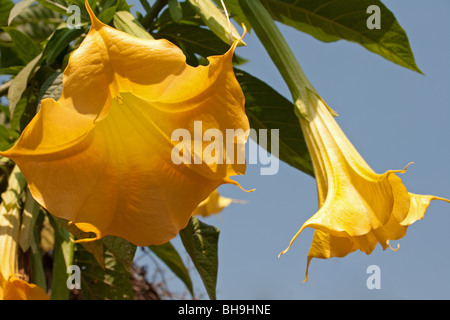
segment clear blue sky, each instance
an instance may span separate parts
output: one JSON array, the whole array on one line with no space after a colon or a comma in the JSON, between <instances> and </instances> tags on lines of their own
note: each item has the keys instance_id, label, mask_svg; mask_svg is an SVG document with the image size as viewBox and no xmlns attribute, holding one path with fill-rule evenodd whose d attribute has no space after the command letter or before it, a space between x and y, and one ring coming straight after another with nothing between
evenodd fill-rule
<instances>
[{"instance_id":1,"label":"clear blue sky","mask_svg":"<svg viewBox=\"0 0 450 320\"><path fill-rule=\"evenodd\" d=\"M312 178L282 162L278 174L271 176L260 176L258 165L249 165L246 175L236 179L247 189L257 188L253 193L246 193L233 186L225 186L220 189L223 195L249 201L245 205L233 204L219 216L203 220L220 228L217 299L450 299L450 204L437 201L432 202L424 219L410 226L406 236L392 245L400 244L399 251L383 250L378 246L370 256L358 251L342 258L324 260L314 259L311 263L308 283L303 283L307 256L314 230L305 230L287 253L278 259L278 253L283 250L300 227L317 209L316 185ZM337 120L351 141L373 169L380 173L390 169L402 169L408 162L415 161L401 177L410 192L435 195L450 198L450 149L448 140L450 136L450 38L448 34L450 27L450 2L446 0L421 1L417 0L384 0L385 5L391 10L407 33L419 68L424 72L424 76L400 67L374 54L355 44L342 41L327 44L287 27L281 29L309 79L328 104L340 114ZM242 68L263 80L290 99L289 91L254 34L250 33L244 38L248 46L238 48L236 53L251 60ZM381 290L368 290L366 286L367 267L374 264L381 268ZM200 280L193 270L194 286L198 295L204 293ZM175 280L171 280L169 289L178 290L183 287ZM136 9L142 11L139 1L132 0ZM180 248L179 238L175 238L173 243Z\"/></svg>"}]
</instances>

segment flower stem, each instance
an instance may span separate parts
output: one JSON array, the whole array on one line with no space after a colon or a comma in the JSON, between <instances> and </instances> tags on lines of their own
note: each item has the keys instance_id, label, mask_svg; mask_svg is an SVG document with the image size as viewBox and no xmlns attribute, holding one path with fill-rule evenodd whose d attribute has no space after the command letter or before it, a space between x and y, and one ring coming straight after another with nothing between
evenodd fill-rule
<instances>
[{"instance_id":1,"label":"flower stem","mask_svg":"<svg viewBox=\"0 0 450 320\"><path fill-rule=\"evenodd\" d=\"M273 19L264 6L259 0L239 0L240 5L256 34L274 63L278 69L286 83L290 91L296 106L296 115L302 118L308 119L308 112L305 104L307 100L307 94L306 89L315 90L305 75L300 65L285 39L276 25Z\"/></svg>"}]
</instances>

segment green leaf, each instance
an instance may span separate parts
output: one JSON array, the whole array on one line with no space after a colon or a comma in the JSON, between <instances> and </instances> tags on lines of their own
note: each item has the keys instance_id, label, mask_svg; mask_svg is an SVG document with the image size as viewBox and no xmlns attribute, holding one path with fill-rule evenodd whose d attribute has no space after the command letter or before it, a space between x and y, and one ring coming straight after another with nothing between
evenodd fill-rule
<instances>
[{"instance_id":1,"label":"green leaf","mask_svg":"<svg viewBox=\"0 0 450 320\"><path fill-rule=\"evenodd\" d=\"M229 12L231 18L237 22L240 25L244 24L246 27L248 32L249 31L251 30L251 25L249 21L247 19L241 7L240 8L239 0L226 0L224 2L228 12ZM220 0L215 0L215 2L218 6L222 5Z\"/></svg>"},{"instance_id":2,"label":"green leaf","mask_svg":"<svg viewBox=\"0 0 450 320\"><path fill-rule=\"evenodd\" d=\"M1 125L0 126L0 150L6 150L13 146L13 145L18 138L19 136L18 132L14 130L6 128L5 126Z\"/></svg>"},{"instance_id":3,"label":"green leaf","mask_svg":"<svg viewBox=\"0 0 450 320\"><path fill-rule=\"evenodd\" d=\"M12 1L8 0L0 0L0 27L8 24L8 19L10 14L10 10L14 7L14 3Z\"/></svg>"},{"instance_id":4,"label":"green leaf","mask_svg":"<svg viewBox=\"0 0 450 320\"><path fill-rule=\"evenodd\" d=\"M68 7L57 2L52 1L48 0L37 0L39 4L49 9L62 15L67 15L68 9Z\"/></svg>"},{"instance_id":5,"label":"green leaf","mask_svg":"<svg viewBox=\"0 0 450 320\"><path fill-rule=\"evenodd\" d=\"M274 19L308 34L322 41L331 42L342 39L360 44L367 49L403 67L422 73L416 64L406 32L402 28L391 11L379 0L316 0L312 1L300 0L260 0ZM367 8L372 5L380 7L381 29L368 29L367 20L371 14L367 12Z\"/></svg>"},{"instance_id":6,"label":"green leaf","mask_svg":"<svg viewBox=\"0 0 450 320\"><path fill-rule=\"evenodd\" d=\"M174 247L170 242L157 246L153 245L147 247L168 266L176 276L185 284L189 291L192 297L194 296L192 282L189 273L176 249Z\"/></svg>"},{"instance_id":7,"label":"green leaf","mask_svg":"<svg viewBox=\"0 0 450 320\"><path fill-rule=\"evenodd\" d=\"M6 27L2 29L9 34L12 40L14 46L13 48L16 53L26 65L29 62L34 58L41 52L40 48L29 36L14 28Z\"/></svg>"},{"instance_id":8,"label":"green leaf","mask_svg":"<svg viewBox=\"0 0 450 320\"><path fill-rule=\"evenodd\" d=\"M22 13L22 11L30 6L36 0L24 0L19 2L11 9L8 20L8 25L10 25L12 21L13 21L15 17Z\"/></svg>"},{"instance_id":9,"label":"green leaf","mask_svg":"<svg viewBox=\"0 0 450 320\"><path fill-rule=\"evenodd\" d=\"M192 260L194 265L199 273L210 299L216 299L216 289L218 266L218 245L219 231L216 227L208 225L202 222L195 217L192 216L188 224L184 229L180 231L180 237L185 248Z\"/></svg>"},{"instance_id":10,"label":"green leaf","mask_svg":"<svg viewBox=\"0 0 450 320\"><path fill-rule=\"evenodd\" d=\"M23 67L24 66L10 66L12 67L5 68L1 68L0 71L0 75L12 75L14 76L18 74Z\"/></svg>"},{"instance_id":11,"label":"green leaf","mask_svg":"<svg viewBox=\"0 0 450 320\"><path fill-rule=\"evenodd\" d=\"M103 22L103 23L108 24L112 21L117 10L117 6L113 6L104 10L98 15L98 19Z\"/></svg>"},{"instance_id":12,"label":"green leaf","mask_svg":"<svg viewBox=\"0 0 450 320\"><path fill-rule=\"evenodd\" d=\"M204 22L190 4L186 2L182 2L178 4L180 4L181 8L183 14L181 19L177 23L185 25L188 24L200 26L201 25L206 26ZM170 8L165 9L159 16L157 21L157 25L161 28L168 24L173 23L173 19L170 12Z\"/></svg>"},{"instance_id":13,"label":"green leaf","mask_svg":"<svg viewBox=\"0 0 450 320\"><path fill-rule=\"evenodd\" d=\"M294 104L264 82L241 70L235 68L235 74L237 79L240 84L245 96L245 107L251 128L255 129L258 133L260 129L267 129L269 133L273 129L279 129L279 158L288 164L314 177L313 166L301 128L299 121L294 111ZM267 145L269 153L271 144L269 139Z\"/></svg>"},{"instance_id":14,"label":"green leaf","mask_svg":"<svg viewBox=\"0 0 450 320\"><path fill-rule=\"evenodd\" d=\"M228 19L216 5L210 0L188 0L188 2L193 8L200 16L204 22L209 28L215 34L223 41L228 44L231 45L230 41L233 42L240 39L240 35L234 26L230 23ZM239 46L246 45L241 39Z\"/></svg>"},{"instance_id":15,"label":"green leaf","mask_svg":"<svg viewBox=\"0 0 450 320\"><path fill-rule=\"evenodd\" d=\"M178 0L170 0L168 1L169 11L171 16L173 20L173 21L177 22L181 20L183 16L183 13L182 8Z\"/></svg>"},{"instance_id":16,"label":"green leaf","mask_svg":"<svg viewBox=\"0 0 450 320\"><path fill-rule=\"evenodd\" d=\"M7 96L9 104L10 113L11 117L14 117L15 108L27 86L28 79L33 72L36 67L42 56L42 53L37 56L24 67L11 82L8 92L8 96Z\"/></svg>"},{"instance_id":17,"label":"green leaf","mask_svg":"<svg viewBox=\"0 0 450 320\"><path fill-rule=\"evenodd\" d=\"M219 39L214 33L207 29L205 29L195 25L189 25L172 23L164 26L156 35L159 38L165 38L177 45L185 51L187 50L206 58L207 57L215 55L222 55L230 49L230 46ZM235 54L232 61L236 64L240 64L246 61Z\"/></svg>"},{"instance_id":18,"label":"green leaf","mask_svg":"<svg viewBox=\"0 0 450 320\"><path fill-rule=\"evenodd\" d=\"M81 268L81 295L83 300L132 300L134 296L133 290L130 281L130 273L119 261L115 255L110 251L105 248L104 255L104 268L98 263L93 255L87 251L83 245L77 245L75 252L75 264Z\"/></svg>"},{"instance_id":19,"label":"green leaf","mask_svg":"<svg viewBox=\"0 0 450 320\"><path fill-rule=\"evenodd\" d=\"M17 16L16 16L9 26L14 27L26 34L34 40L39 42L47 40L59 24L63 22L62 16L56 12L45 7L38 3L37 3L26 8Z\"/></svg>"},{"instance_id":20,"label":"green leaf","mask_svg":"<svg viewBox=\"0 0 450 320\"><path fill-rule=\"evenodd\" d=\"M63 82L62 83L63 73L58 71L53 74L47 78L41 87L38 100L39 101L46 98L51 98L55 100L58 100L62 92Z\"/></svg>"},{"instance_id":21,"label":"green leaf","mask_svg":"<svg viewBox=\"0 0 450 320\"><path fill-rule=\"evenodd\" d=\"M60 54L66 50L71 42L77 38L84 32L84 28L73 28L71 29L66 27L62 27L55 30L48 42L44 50L44 53L46 57L46 61L48 65L52 64Z\"/></svg>"},{"instance_id":22,"label":"green leaf","mask_svg":"<svg viewBox=\"0 0 450 320\"><path fill-rule=\"evenodd\" d=\"M105 246L116 258L124 267L127 271L132 265L136 250L137 246L120 237L114 236L107 236L101 239L101 240Z\"/></svg>"},{"instance_id":23,"label":"green leaf","mask_svg":"<svg viewBox=\"0 0 450 320\"><path fill-rule=\"evenodd\" d=\"M130 12L126 11L118 11L114 16L114 24L116 28L129 34L135 36L139 38L148 39L153 39L153 38Z\"/></svg>"}]
</instances>

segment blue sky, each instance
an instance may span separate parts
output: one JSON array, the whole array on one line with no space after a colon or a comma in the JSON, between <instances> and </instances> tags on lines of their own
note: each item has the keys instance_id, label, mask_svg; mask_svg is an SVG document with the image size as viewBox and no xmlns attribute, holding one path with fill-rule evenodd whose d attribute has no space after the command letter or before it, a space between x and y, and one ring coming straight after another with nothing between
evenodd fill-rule
<instances>
[{"instance_id":1,"label":"blue sky","mask_svg":"<svg viewBox=\"0 0 450 320\"><path fill-rule=\"evenodd\" d=\"M260 176L258 165L249 165L246 175L236 179L247 189L256 188L253 193L245 193L233 186L221 187L222 195L248 200L248 204L234 204L219 215L204 221L221 229L219 245L219 269L217 289L217 299L450 299L450 267L450 204L434 200L428 209L424 219L410 226L406 236L392 245L400 244L399 251L383 250L379 245L370 256L358 251L345 257L325 260L314 259L311 263L308 282L303 283L307 257L314 230L305 230L287 253L278 259L278 253L283 250L300 227L317 209L316 185L312 178L285 164L281 164L278 174L271 176ZM450 197L450 149L448 145L450 109L450 40L448 36L450 3L444 0L424 1L390 1L382 1L394 14L407 33L418 65L425 76L400 67L374 54L355 44L346 42L324 43L290 28L281 26L282 31L311 82L329 105L339 113L338 122L348 137L373 169L380 173L390 169L401 169L409 162L414 162L401 177L410 192ZM236 53L251 60L243 69L260 78L290 99L289 91L254 34L250 33L244 38L248 46L238 48ZM381 290L370 290L366 288L367 268L371 265L379 265L381 273ZM201 292L201 284L195 285Z\"/></svg>"},{"instance_id":2,"label":"blue sky","mask_svg":"<svg viewBox=\"0 0 450 320\"><path fill-rule=\"evenodd\" d=\"M313 230L305 230L287 253L278 259L278 253L283 250L300 227L317 209L316 182L309 176L281 162L278 174L271 176L260 176L258 165L249 165L246 175L235 178L247 189L257 189L252 193L246 193L234 186L224 186L220 188L222 195L248 201L248 204L233 204L218 216L203 220L207 223L217 226L221 231L219 243L219 268L217 288L217 299L450 299L450 272L450 204L439 201L432 202L424 218L409 227L406 237L392 243L401 245L399 251L383 250L379 245L370 256L358 251L345 257L325 260L314 259L311 263L308 282L303 283L306 265L306 257L312 240ZM450 150L448 140L450 133L448 122L450 118L450 39L448 35L450 4L447 0L420 1L416 0L383 0L384 4L391 10L407 33L419 68L424 72L424 76L393 64L355 44L347 42L324 43L288 27L280 26L282 31L311 82L327 103L339 113L338 122L350 140L373 169L380 173L390 169L401 169L410 162L414 162L401 177L410 192L440 196L450 198ZM280 75L254 34L250 33L245 36L246 47L239 47L235 53L251 60L241 68L267 83L290 99L290 94ZM381 290L370 290L366 288L367 268L371 265L379 265L381 272ZM192 270L196 293L202 295L204 291L198 275ZM176 279L170 281L169 289L182 290L182 286ZM179 237L172 241L181 250ZM137 3L136 9L142 11L138 1L128 1ZM180 250L185 261L188 256Z\"/></svg>"}]
</instances>

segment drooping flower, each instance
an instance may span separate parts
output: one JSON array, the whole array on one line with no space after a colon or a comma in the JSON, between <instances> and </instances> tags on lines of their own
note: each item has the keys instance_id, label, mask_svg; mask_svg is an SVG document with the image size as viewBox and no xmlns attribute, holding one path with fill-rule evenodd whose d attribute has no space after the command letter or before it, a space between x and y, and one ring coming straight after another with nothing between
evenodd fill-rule
<instances>
[{"instance_id":1,"label":"drooping flower","mask_svg":"<svg viewBox=\"0 0 450 320\"><path fill-rule=\"evenodd\" d=\"M235 199L223 196L215 189L204 201L202 201L194 211L193 215L199 215L205 217L211 216L211 215L220 213L221 212L232 203L247 203L244 201Z\"/></svg>"},{"instance_id":2,"label":"drooping flower","mask_svg":"<svg viewBox=\"0 0 450 320\"><path fill-rule=\"evenodd\" d=\"M18 244L20 227L20 210L19 206L15 200L17 196L14 191L8 190L2 194L2 202L0 205L0 300L48 300L49 298L43 289L22 279L22 277L19 273L18 260L19 248ZM17 168L11 175L20 174Z\"/></svg>"},{"instance_id":3,"label":"drooping flower","mask_svg":"<svg viewBox=\"0 0 450 320\"><path fill-rule=\"evenodd\" d=\"M409 193L397 174L407 170L390 170L382 174L375 173L360 155L342 131L334 118L335 114L313 90L307 89L306 109L309 120L301 119L300 122L314 166L319 202L319 211L306 221L291 241L288 248L280 254L287 252L294 241L304 228L309 227L315 229L313 240L308 256L306 279L308 278L308 267L312 258L318 258L343 257L350 253L359 249L368 255L373 251L378 243L385 249L390 247L389 241L401 239L406 233L407 227L416 221L422 219L431 201L437 199L450 202L449 200L429 195L420 195Z\"/></svg>"},{"instance_id":4,"label":"drooping flower","mask_svg":"<svg viewBox=\"0 0 450 320\"><path fill-rule=\"evenodd\" d=\"M0 154L15 161L26 178L33 196L37 202L52 214L73 221L82 231L95 233L97 239L106 235L120 236L138 245L157 245L167 242L186 226L192 213L199 203L221 184L230 183L239 185L229 177L245 173L245 164L229 161L219 163L205 159L208 155L201 154L205 147L201 140L207 129L248 131L249 125L244 109L244 95L233 73L232 58L237 42L223 55L209 57L209 66L190 67L180 49L166 40L139 39L104 24L97 19L86 1L86 6L91 19L91 29L80 46L71 56L63 77L63 90L59 100L43 99L39 111L24 131L16 145ZM192 140L189 157L204 161L176 164L172 161L171 154L176 143L171 140L173 131L181 128L190 133ZM203 124L200 136L194 133L194 122ZM237 139L230 147L241 148L245 141ZM223 144L222 155L227 155L227 145Z\"/></svg>"}]
</instances>

